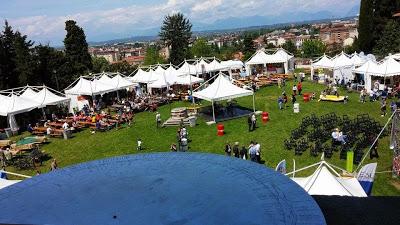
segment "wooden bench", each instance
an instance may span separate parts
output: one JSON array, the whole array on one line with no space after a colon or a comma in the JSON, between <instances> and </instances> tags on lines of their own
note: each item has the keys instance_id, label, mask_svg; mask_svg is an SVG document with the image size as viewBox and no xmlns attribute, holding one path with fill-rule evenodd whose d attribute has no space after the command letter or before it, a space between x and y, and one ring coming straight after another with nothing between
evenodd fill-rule
<instances>
[{"instance_id":1,"label":"wooden bench","mask_svg":"<svg viewBox=\"0 0 400 225\"><path fill-rule=\"evenodd\" d=\"M11 140L0 140L0 147L4 147L9 146L13 143L12 142Z\"/></svg>"}]
</instances>

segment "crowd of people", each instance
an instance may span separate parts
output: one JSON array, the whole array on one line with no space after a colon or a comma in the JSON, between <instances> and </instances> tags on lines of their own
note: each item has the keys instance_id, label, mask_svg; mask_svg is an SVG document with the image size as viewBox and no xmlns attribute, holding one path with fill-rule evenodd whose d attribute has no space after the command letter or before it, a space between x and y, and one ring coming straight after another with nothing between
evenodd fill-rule
<instances>
[{"instance_id":1,"label":"crowd of people","mask_svg":"<svg viewBox=\"0 0 400 225\"><path fill-rule=\"evenodd\" d=\"M246 160L249 159L254 162L261 163L261 146L258 142L252 141L251 141L249 146L246 149L246 146L239 147L239 142L235 142L233 146L228 142L225 145L224 151L226 156L232 157L231 156L242 159Z\"/></svg>"}]
</instances>

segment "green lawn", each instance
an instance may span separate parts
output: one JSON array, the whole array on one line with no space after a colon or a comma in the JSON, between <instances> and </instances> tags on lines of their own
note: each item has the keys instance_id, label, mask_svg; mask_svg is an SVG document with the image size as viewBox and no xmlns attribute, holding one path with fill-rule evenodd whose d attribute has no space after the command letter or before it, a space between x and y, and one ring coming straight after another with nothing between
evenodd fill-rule
<instances>
[{"instance_id":1,"label":"green lawn","mask_svg":"<svg viewBox=\"0 0 400 225\"><path fill-rule=\"evenodd\" d=\"M251 140L258 141L261 145L263 158L266 166L274 168L280 160L286 159L288 163L288 171L292 170L293 159L296 159L296 167L299 168L319 161L319 157L311 157L307 151L301 156L295 156L293 151L286 151L283 146L283 140L289 137L291 130L298 127L302 118L312 113L319 115L335 112L339 115L347 114L351 117L361 114L366 113L377 120L383 125L387 120L389 116L382 118L379 111L379 103L358 103L358 93L345 94L350 96L350 100L347 104L315 101L303 104L302 98L298 97L300 104L300 114L294 114L292 107L282 111L278 111L277 98L282 90L275 86L260 89L256 94L256 110L269 112L270 121L265 125L260 122L262 118L258 117L258 130L248 133L247 118L243 118L224 122L226 135L222 137L217 136L216 124L209 126L200 118L196 127L188 129L191 141L189 151L196 151L223 154L224 145L227 141L232 143L238 141L242 145L248 145ZM176 141L176 127L156 129L155 124L155 114L150 112L136 113L135 122L132 127L101 133L91 134L88 129L76 134L71 140L51 139L51 143L41 147L44 151L57 159L59 166L63 167L73 164L109 157L128 154L136 154L136 138L141 138L145 149L141 152L150 152L169 151L170 144ZM373 195L400 195L400 190L395 187L398 180L391 177L391 173L378 173L376 177L373 191ZM392 153L388 146L389 142L387 137L380 140L379 149L378 171L384 171L391 170ZM176 102L159 108L163 120L169 117L170 108L188 105L190 104L185 102ZM303 85L304 92L320 92L325 86L306 82ZM345 161L339 159L339 153L335 152L332 158L327 161L345 169ZM252 108L252 96L236 99L240 105ZM40 169L44 172L49 170L50 159ZM17 171L26 174L34 174L34 171ZM286 92L290 94L290 81L286 88ZM371 162L368 157L365 163Z\"/></svg>"}]
</instances>

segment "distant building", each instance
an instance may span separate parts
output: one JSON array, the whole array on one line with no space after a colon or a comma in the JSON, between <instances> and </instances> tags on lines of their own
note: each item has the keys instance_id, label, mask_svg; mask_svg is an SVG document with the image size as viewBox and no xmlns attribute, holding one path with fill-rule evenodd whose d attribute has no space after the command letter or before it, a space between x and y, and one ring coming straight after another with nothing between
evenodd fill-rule
<instances>
[{"instance_id":1,"label":"distant building","mask_svg":"<svg viewBox=\"0 0 400 225\"><path fill-rule=\"evenodd\" d=\"M127 56L129 57L125 57L122 61L126 61L128 64L133 65L142 65L144 62L145 56Z\"/></svg>"}]
</instances>

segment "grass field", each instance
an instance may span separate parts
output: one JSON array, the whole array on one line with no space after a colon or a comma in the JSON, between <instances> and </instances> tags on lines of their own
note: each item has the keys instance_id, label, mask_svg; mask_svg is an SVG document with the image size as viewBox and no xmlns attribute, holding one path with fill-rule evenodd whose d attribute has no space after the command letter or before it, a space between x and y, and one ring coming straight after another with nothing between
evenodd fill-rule
<instances>
[{"instance_id":1,"label":"grass field","mask_svg":"<svg viewBox=\"0 0 400 225\"><path fill-rule=\"evenodd\" d=\"M348 93L340 92L349 96L350 100L347 104L339 103L313 101L305 104L300 97L297 98L300 103L300 113L294 114L291 106L283 111L278 111L277 98L283 90L275 86L263 88L256 93L256 110L269 112L270 121L265 125L260 122L262 118L258 117L258 128L253 132L248 132L247 118L243 118L224 122L226 134L222 137L217 136L216 124L209 126L200 118L196 127L188 128L190 138L193 142L189 143L190 151L206 152L220 154L224 153L224 145L227 141L231 143L238 141L242 145L248 145L251 140L257 141L261 144L262 154L266 166L274 168L278 162L285 158L288 163L288 171L292 170L292 159L296 159L296 167L299 168L319 161L319 157L311 157L307 151L301 156L295 156L293 151L285 150L283 144L284 139L288 138L292 130L298 127L303 117L313 113L320 115L334 112L340 115L347 114L352 118L357 115L367 113L383 125L390 116L380 117L379 102L359 103L358 98L358 93ZM41 148L52 157L56 158L60 167L64 167L73 164L109 157L128 154L136 154L136 138L142 138L144 149L141 153L152 152L169 151L170 144L176 141L176 127L157 129L155 125L155 114L150 112L136 113L135 122L131 127L102 133L91 134L89 130L85 130L79 133L75 134L74 138L68 140L56 139L51 139L51 143L45 145ZM391 173L378 173L374 184L373 195L400 195L400 180L391 177ZM379 141L379 148L380 158L372 162L378 161L378 171L391 171L392 152L389 148L389 141L387 137ZM190 105L186 102L175 102L159 109L163 119L167 119L170 115L170 108ZM306 82L303 85L303 92L320 92L325 86ZM340 167L345 168L345 160L339 160L339 153L335 152L332 158L326 160ZM252 96L236 99L240 105L252 108ZM48 171L50 166L50 159L39 169L43 172ZM34 174L34 171L17 171L26 174ZM286 88L286 92L291 94L289 82ZM368 156L365 163L371 162Z\"/></svg>"}]
</instances>

